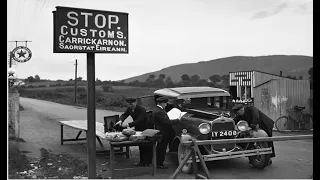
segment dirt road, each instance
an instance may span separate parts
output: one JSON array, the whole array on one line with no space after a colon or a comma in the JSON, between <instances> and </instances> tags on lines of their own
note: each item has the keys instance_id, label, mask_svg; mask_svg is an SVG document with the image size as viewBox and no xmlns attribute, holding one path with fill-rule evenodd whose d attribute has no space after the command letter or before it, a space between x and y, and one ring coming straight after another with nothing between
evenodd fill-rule
<instances>
[{"instance_id":1,"label":"dirt road","mask_svg":"<svg viewBox=\"0 0 320 180\"><path fill-rule=\"evenodd\" d=\"M20 103L25 110L20 112L21 129L20 130L21 137L27 142L21 143L21 147L26 150L33 152L33 156L38 157L40 148L50 149L54 152L65 153L71 154L85 160L87 159L86 142L68 142L60 146L60 127L59 120L63 120L86 119L86 108L81 108L54 103L46 101L24 98L20 98ZM244 179L302 179L309 178L313 171L313 140L308 140L275 142L276 154L277 157L273 159L273 164L263 170L254 169L248 162L248 159L244 158L216 161L207 163L208 168L213 178L222 179ZM169 165L169 169L163 170L158 170L156 176L151 176L151 171L149 172L139 170L132 172L125 172L118 175L117 178L130 178L137 179L141 178L148 179L167 179L172 175L177 166L175 154L168 154L165 163ZM116 167L132 167L133 163L138 161L139 155L136 147L131 147L131 158L128 160L120 156L116 157ZM97 155L97 173L103 177L108 178L109 171L108 164L109 159L107 156ZM121 112L116 112L104 110L96 110L96 121L103 123L103 116L118 114ZM64 136L67 138L74 138L78 132L71 129L66 129ZM193 179L195 176L179 173L178 178ZM108 142L104 141L104 145L108 148ZM97 142L97 148L100 146ZM275 136L280 134L275 133Z\"/></svg>"}]
</instances>

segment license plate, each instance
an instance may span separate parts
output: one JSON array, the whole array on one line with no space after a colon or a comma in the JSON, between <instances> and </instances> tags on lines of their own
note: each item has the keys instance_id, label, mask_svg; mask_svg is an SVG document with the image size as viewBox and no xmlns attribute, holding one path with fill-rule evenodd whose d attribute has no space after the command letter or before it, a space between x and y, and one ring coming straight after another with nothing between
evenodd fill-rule
<instances>
[{"instance_id":1,"label":"license plate","mask_svg":"<svg viewBox=\"0 0 320 180\"><path fill-rule=\"evenodd\" d=\"M236 136L237 135L237 131L233 130L228 130L224 131L212 132L212 137L221 137L232 136Z\"/></svg>"}]
</instances>

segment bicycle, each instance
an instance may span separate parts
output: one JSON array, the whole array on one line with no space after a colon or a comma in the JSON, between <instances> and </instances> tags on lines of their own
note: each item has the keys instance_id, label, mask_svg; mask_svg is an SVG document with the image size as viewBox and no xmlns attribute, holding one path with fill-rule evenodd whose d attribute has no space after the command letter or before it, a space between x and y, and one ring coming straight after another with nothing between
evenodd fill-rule
<instances>
[{"instance_id":1,"label":"bicycle","mask_svg":"<svg viewBox=\"0 0 320 180\"><path fill-rule=\"evenodd\" d=\"M275 126L278 131L284 133L288 133L293 131L295 127L298 127L299 130L313 130L312 125L313 127L313 118L310 114L301 112L305 109L305 107L299 106L291 106L291 107L286 109L288 113L288 115L287 116L283 116L279 118L275 121ZM295 119L290 116L290 111L294 111L298 113L298 118Z\"/></svg>"}]
</instances>

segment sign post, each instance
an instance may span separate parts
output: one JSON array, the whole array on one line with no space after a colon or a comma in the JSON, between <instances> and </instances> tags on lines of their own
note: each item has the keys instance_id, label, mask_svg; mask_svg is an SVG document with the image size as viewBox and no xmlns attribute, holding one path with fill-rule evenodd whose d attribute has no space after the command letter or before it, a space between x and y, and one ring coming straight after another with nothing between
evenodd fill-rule
<instances>
[{"instance_id":1,"label":"sign post","mask_svg":"<svg viewBox=\"0 0 320 180\"><path fill-rule=\"evenodd\" d=\"M95 132L96 126L95 121L96 117L95 110L95 54L93 53L87 53L87 94L88 92L87 101L88 106L87 109L87 120L88 118L87 125L88 129L87 136L88 157L88 174L89 174L88 178L92 178L95 179L96 177L96 161L95 157L96 153L96 140L95 142L96 136Z\"/></svg>"},{"instance_id":2,"label":"sign post","mask_svg":"<svg viewBox=\"0 0 320 180\"><path fill-rule=\"evenodd\" d=\"M95 95L95 53L105 53L128 54L128 13L85 9L57 6L55 11L53 11L54 33L53 53L87 53L87 125L88 129L87 133L88 163L88 179L96 179L96 137L95 130L96 132Z\"/></svg>"}]
</instances>

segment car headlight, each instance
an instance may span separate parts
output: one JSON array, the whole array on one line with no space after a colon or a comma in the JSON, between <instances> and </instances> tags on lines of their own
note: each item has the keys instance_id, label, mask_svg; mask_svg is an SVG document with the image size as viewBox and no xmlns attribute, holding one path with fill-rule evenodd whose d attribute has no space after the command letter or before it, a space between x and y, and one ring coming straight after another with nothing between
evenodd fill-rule
<instances>
[{"instance_id":1,"label":"car headlight","mask_svg":"<svg viewBox=\"0 0 320 180\"><path fill-rule=\"evenodd\" d=\"M209 124L207 123L203 123L199 125L198 128L201 134L206 134L210 133L211 129Z\"/></svg>"},{"instance_id":2,"label":"car headlight","mask_svg":"<svg viewBox=\"0 0 320 180\"><path fill-rule=\"evenodd\" d=\"M247 122L242 120L238 122L237 125L237 129L241 131L245 131L248 130L249 126Z\"/></svg>"}]
</instances>

